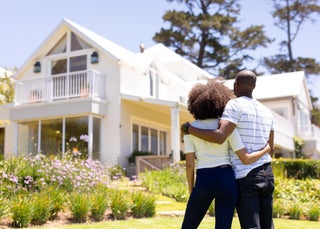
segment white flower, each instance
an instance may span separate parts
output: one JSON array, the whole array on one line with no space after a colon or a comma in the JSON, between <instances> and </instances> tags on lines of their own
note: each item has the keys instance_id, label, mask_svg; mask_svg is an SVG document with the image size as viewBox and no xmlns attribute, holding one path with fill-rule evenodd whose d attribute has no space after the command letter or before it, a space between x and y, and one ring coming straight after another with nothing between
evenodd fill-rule
<instances>
[{"instance_id":1,"label":"white flower","mask_svg":"<svg viewBox=\"0 0 320 229\"><path fill-rule=\"evenodd\" d=\"M77 142L77 138L73 136L72 136L69 141L72 142L73 141Z\"/></svg>"}]
</instances>

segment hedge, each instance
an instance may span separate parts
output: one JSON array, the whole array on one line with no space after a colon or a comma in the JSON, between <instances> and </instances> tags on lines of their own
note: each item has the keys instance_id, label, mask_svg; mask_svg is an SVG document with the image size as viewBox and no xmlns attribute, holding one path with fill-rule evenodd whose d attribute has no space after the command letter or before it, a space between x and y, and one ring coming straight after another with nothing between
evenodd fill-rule
<instances>
[{"instance_id":1,"label":"hedge","mask_svg":"<svg viewBox=\"0 0 320 229\"><path fill-rule=\"evenodd\" d=\"M318 160L302 159L275 159L277 160L273 160L272 165L274 174L281 177L286 178L305 179L319 179L320 177L320 161Z\"/></svg>"}]
</instances>

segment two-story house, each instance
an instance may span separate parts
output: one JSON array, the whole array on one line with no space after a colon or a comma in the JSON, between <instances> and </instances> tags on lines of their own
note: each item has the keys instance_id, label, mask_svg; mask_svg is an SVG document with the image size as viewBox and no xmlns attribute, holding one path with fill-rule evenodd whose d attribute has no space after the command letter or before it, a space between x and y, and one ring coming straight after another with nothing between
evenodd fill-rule
<instances>
[{"instance_id":1,"label":"two-story house","mask_svg":"<svg viewBox=\"0 0 320 229\"><path fill-rule=\"evenodd\" d=\"M46 155L64 153L76 150L90 158L100 160L106 164L120 164L125 167L128 158L134 150L150 151L157 155L168 155L172 153L175 161L180 159L180 132L179 123L192 119L185 107L187 92L185 82L213 78L209 74L162 45L158 44L137 54L129 51L106 39L68 20L64 19L17 72L15 76L16 83L14 104L7 105L1 107L2 128L5 134L4 150L6 157L30 153L35 154L40 152Z\"/></svg>"},{"instance_id":2,"label":"two-story house","mask_svg":"<svg viewBox=\"0 0 320 229\"><path fill-rule=\"evenodd\" d=\"M30 57L15 75L16 84L14 104L0 106L0 129L4 134L3 140L5 157L41 152L46 155L63 154L69 152L79 152L86 157L99 160L106 165L116 165L127 166L129 157L134 150L149 151L156 155L173 155L173 161L180 161L180 124L193 119L187 110L187 97L191 85L199 81L214 78L210 74L183 58L161 44L156 45L144 50L141 46L141 52L134 53L69 20L64 19ZM276 132L275 138L277 154L287 157L294 157L293 137L302 133L314 145L313 156L320 152L320 134L310 123L311 104L306 86L303 72L291 74L299 80L293 90L288 75L278 76L259 77L254 95L274 111ZM299 90L292 92L297 85ZM279 84L279 91L274 88ZM286 90L288 94L280 94Z\"/></svg>"}]
</instances>

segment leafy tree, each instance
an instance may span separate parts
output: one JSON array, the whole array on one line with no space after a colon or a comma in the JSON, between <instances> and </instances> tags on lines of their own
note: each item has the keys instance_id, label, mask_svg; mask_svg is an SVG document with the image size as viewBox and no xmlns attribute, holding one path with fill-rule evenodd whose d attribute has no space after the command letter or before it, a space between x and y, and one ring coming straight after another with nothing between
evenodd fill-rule
<instances>
[{"instance_id":1,"label":"leafy tree","mask_svg":"<svg viewBox=\"0 0 320 229\"><path fill-rule=\"evenodd\" d=\"M2 76L0 76L0 104L10 103L13 102L14 98L14 82L11 76L13 76L9 73L12 71L6 70L8 71L4 71L4 75Z\"/></svg>"},{"instance_id":2,"label":"leafy tree","mask_svg":"<svg viewBox=\"0 0 320 229\"><path fill-rule=\"evenodd\" d=\"M311 99L313 103L314 107L312 111L311 112L311 122L319 127L320 127L320 105L316 103L318 100L319 99L311 96Z\"/></svg>"},{"instance_id":3,"label":"leafy tree","mask_svg":"<svg viewBox=\"0 0 320 229\"><path fill-rule=\"evenodd\" d=\"M271 0L273 4L274 11L273 12L273 17L276 20L275 25L281 30L285 32L286 36L286 40L281 41L280 47L288 51L284 54L279 54L269 58L264 58L264 64L272 74L273 73L290 72L303 70L307 75L316 74L320 72L320 64L316 60L312 58L308 58L300 57L294 58L293 53L293 43L303 25L308 22L314 22L314 16L320 14L320 4L319 0Z\"/></svg>"},{"instance_id":4,"label":"leafy tree","mask_svg":"<svg viewBox=\"0 0 320 229\"><path fill-rule=\"evenodd\" d=\"M156 33L152 39L174 49L179 54L185 57L198 66L214 74L218 74L227 78L232 78L239 70L244 68L245 61L253 59L247 52L256 49L261 46L266 47L271 41L265 34L263 25L255 26L251 26L243 30L236 26L238 22L237 17L240 12L240 6L237 0L166 0L169 2L179 2L184 10L169 10L164 14L163 19L169 25L168 28L161 28L160 32Z\"/></svg>"},{"instance_id":5,"label":"leafy tree","mask_svg":"<svg viewBox=\"0 0 320 229\"><path fill-rule=\"evenodd\" d=\"M307 76L314 75L320 73L320 64L315 59L311 58L300 57L294 58L293 53L293 43L303 25L308 22L314 22L314 16L320 14L320 0L271 0L274 8L273 15L276 21L275 25L280 29L286 33L286 39L280 43L280 48L286 48L287 52L284 54L279 54L268 58L264 58L264 63L265 65L271 73L275 73L299 71L304 71ZM320 127L320 112L316 105L318 99L311 96L314 107L312 111L312 122Z\"/></svg>"}]
</instances>

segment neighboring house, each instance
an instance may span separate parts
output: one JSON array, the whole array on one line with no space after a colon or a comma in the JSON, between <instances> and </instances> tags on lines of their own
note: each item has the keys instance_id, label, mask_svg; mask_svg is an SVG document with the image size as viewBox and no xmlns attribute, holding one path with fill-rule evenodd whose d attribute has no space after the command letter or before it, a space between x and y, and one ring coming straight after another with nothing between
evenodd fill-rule
<instances>
[{"instance_id":1,"label":"neighboring house","mask_svg":"<svg viewBox=\"0 0 320 229\"><path fill-rule=\"evenodd\" d=\"M183 58L161 44L156 45L137 53L133 53L102 37L68 20L64 19L50 35L30 57L15 75L16 84L14 104L0 106L0 128L4 133L4 151L5 157L41 152L46 155L64 154L68 152L80 152L88 158L97 159L107 165L119 164L124 167L128 166L128 157L135 151L150 151L157 155L171 155L174 162L179 161L181 144L180 135L180 124L193 118L187 110L187 97L191 85L204 80L214 78L210 74ZM291 87L292 78L280 81L273 76L258 78L256 97L281 115L275 114L277 154L294 158L293 136L301 136L317 144L315 150L319 152L319 131L310 124L310 116L311 105L303 73L290 73L299 78L299 89L292 94L280 94ZM279 95L276 94L275 85L279 85Z\"/></svg>"},{"instance_id":2,"label":"neighboring house","mask_svg":"<svg viewBox=\"0 0 320 229\"><path fill-rule=\"evenodd\" d=\"M304 140L305 144L302 150L302 154L306 157L320 160L320 128L312 124L311 123L311 116L312 104L307 86L306 79L304 72L300 71L301 72L296 72L263 76L257 77L256 89L254 89L253 96L255 98L272 110L275 121L275 157L296 158L295 152L295 148L293 139L297 137ZM227 85L230 89L233 87L234 80L228 80Z\"/></svg>"}]
</instances>

